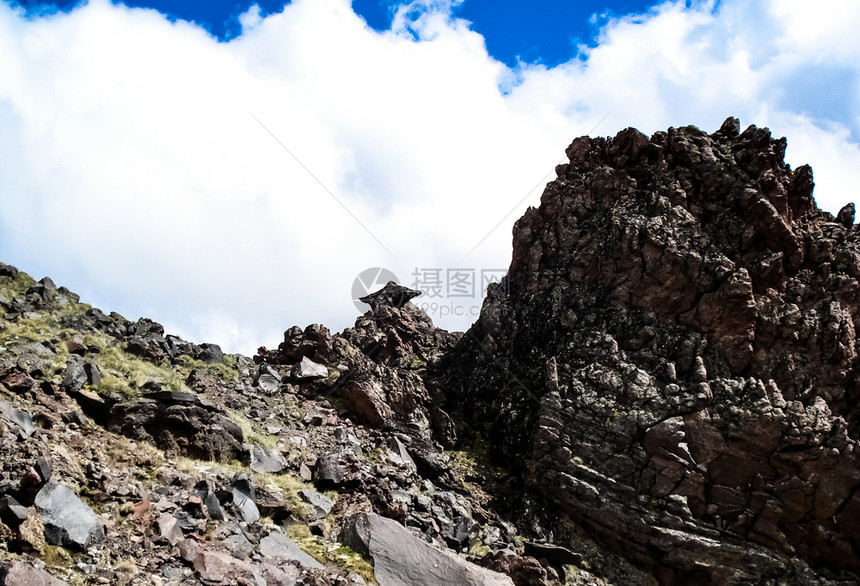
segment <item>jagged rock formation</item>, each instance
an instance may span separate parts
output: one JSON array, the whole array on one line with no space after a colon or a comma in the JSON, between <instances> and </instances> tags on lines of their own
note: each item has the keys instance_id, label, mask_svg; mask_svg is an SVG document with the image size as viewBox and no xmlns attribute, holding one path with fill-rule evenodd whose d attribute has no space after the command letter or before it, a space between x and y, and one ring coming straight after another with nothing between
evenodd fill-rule
<instances>
[{"instance_id":1,"label":"jagged rock formation","mask_svg":"<svg viewBox=\"0 0 860 586\"><path fill-rule=\"evenodd\" d=\"M605 555L597 571L627 584L817 583L840 576L852 582L860 575L860 471L856 331L860 317L860 233L853 228L853 204L835 218L814 206L811 168L792 169L783 162L786 139L774 140L767 129L751 127L740 133L738 120L729 118L712 136L690 126L646 136L631 128L610 139L578 137L566 151L570 162L557 168L558 178L547 186L538 209L529 209L513 228L513 261L504 283L490 288L479 319L449 356L446 391L470 426L487 435L521 478L526 494L518 514L537 531L561 543Z\"/></svg>"}]
</instances>

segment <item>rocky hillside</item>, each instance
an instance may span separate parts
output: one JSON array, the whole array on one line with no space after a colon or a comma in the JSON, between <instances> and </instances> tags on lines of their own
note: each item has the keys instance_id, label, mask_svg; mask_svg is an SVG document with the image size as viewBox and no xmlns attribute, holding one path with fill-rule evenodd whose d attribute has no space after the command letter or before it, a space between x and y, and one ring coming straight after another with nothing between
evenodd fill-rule
<instances>
[{"instance_id":1,"label":"rocky hillside","mask_svg":"<svg viewBox=\"0 0 860 586\"><path fill-rule=\"evenodd\" d=\"M525 536L504 517L484 488L488 479L505 475L487 464L486 447L458 444L453 423L427 373L459 337L434 328L428 316L407 301L415 293L393 284L365 300L374 308L343 333L334 335L320 325L288 329L278 350L261 349L256 357L225 356L215 344L196 345L166 334L160 325L146 318L132 322L81 303L77 295L45 278L37 282L12 266L0 265L0 511L0 585L110 584L385 585L481 585L602 584L571 551Z\"/></svg>"},{"instance_id":2,"label":"rocky hillside","mask_svg":"<svg viewBox=\"0 0 860 586\"><path fill-rule=\"evenodd\" d=\"M785 139L774 140L767 129L752 127L740 132L738 120L730 119L712 136L692 126L657 133L650 138L630 128L609 139L577 138L566 151L570 162L557 168L558 178L547 186L539 209L530 209L514 226L513 260L506 281L490 291L479 320L448 357L446 395L469 426L498 448L498 460L507 460L523 491L514 516L534 534L583 552L597 573L623 584L770 584L855 583L860 571L860 460L856 332L860 322L860 233L853 227L854 204L847 205L836 218L815 208L811 169L784 164Z\"/></svg>"},{"instance_id":3,"label":"rocky hillside","mask_svg":"<svg viewBox=\"0 0 860 586\"><path fill-rule=\"evenodd\" d=\"M860 317L860 235L853 225L853 204L834 217L815 208L811 169L784 164L785 140L731 118L712 136L690 126L646 136L630 128L609 139L577 138L541 202L514 226L513 260L506 280L490 289L479 319L465 335L441 331L409 300L419 293L393 283L364 299L372 309L344 332L333 334L322 325L289 328L277 349L260 348L254 357L224 355L218 345L187 343L146 318L133 321L89 307L69 290L0 265L0 584L165 584L497 586L751 584L856 584L860 575L860 430L855 333Z\"/></svg>"}]
</instances>

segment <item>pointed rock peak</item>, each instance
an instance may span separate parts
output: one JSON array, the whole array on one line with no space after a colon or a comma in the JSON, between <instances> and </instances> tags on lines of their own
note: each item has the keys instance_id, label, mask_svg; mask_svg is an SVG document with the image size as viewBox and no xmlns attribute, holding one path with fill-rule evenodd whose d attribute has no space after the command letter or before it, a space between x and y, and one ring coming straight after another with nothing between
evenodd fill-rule
<instances>
[{"instance_id":1,"label":"pointed rock peak","mask_svg":"<svg viewBox=\"0 0 860 586\"><path fill-rule=\"evenodd\" d=\"M361 298L359 300L369 305L375 313L379 308L386 306L401 308L412 299L422 294L421 291L411 289L391 281L389 281L382 289L378 291Z\"/></svg>"},{"instance_id":2,"label":"pointed rock peak","mask_svg":"<svg viewBox=\"0 0 860 586\"><path fill-rule=\"evenodd\" d=\"M841 224L848 228L854 225L855 218L855 204L852 202L844 206L838 213L836 221Z\"/></svg>"}]
</instances>

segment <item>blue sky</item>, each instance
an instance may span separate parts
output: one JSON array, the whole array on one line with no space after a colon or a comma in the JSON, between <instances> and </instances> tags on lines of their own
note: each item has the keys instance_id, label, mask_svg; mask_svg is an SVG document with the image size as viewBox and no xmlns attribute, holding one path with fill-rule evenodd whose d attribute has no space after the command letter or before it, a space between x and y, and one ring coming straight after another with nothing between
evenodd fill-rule
<instances>
[{"instance_id":1,"label":"blue sky","mask_svg":"<svg viewBox=\"0 0 860 586\"><path fill-rule=\"evenodd\" d=\"M579 45L593 46L601 27L609 18L646 12L656 2L639 0L594 1L522 0L469 0L454 7L453 14L472 23L472 28L484 37L490 55L511 66L515 66L518 61L537 62L552 66L565 62L577 55ZM156 0L143 1L131 0L123 3L131 7L152 8L172 18L196 22L220 40L227 41L241 33L238 16L247 11L256 2L223 0L192 1ZM353 0L352 7L374 30L381 31L388 30L397 7L404 3L397 0ZM34 11L56 8L67 11L79 4L79 0L62 0L53 2L24 1L20 3ZM256 3L263 15L280 12L286 3L281 0L261 0Z\"/></svg>"},{"instance_id":2,"label":"blue sky","mask_svg":"<svg viewBox=\"0 0 860 586\"><path fill-rule=\"evenodd\" d=\"M276 346L287 326L322 322L337 331L352 324L357 312L352 297L357 277L373 266L387 268L407 285L421 284L429 294L416 300L443 328L466 329L480 309L480 278L508 268L512 225L529 205L536 205L567 145L580 134L611 135L630 125L648 133L690 123L713 132L729 114L788 138L788 162L813 165L818 205L833 213L856 196L860 173L860 4L853 0L668 0L664 2L527 2L471 0L295 0L285 7L270 3L168 2L129 6L98 0L61 6L0 0L0 259L39 277L48 275L100 308L161 321L169 332L250 353L259 345ZM464 296L463 276L471 275L477 294Z\"/></svg>"}]
</instances>

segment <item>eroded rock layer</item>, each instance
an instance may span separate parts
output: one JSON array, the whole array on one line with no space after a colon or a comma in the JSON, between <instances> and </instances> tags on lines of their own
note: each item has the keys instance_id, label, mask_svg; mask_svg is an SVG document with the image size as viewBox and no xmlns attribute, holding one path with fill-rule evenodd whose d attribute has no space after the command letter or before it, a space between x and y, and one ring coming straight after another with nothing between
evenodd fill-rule
<instances>
[{"instance_id":1,"label":"eroded rock layer","mask_svg":"<svg viewBox=\"0 0 860 586\"><path fill-rule=\"evenodd\" d=\"M741 133L737 119L730 119L713 135L688 126L646 136L630 128L609 139L581 137L566 150L570 163L557 167L558 178L547 186L538 209L529 209L513 228L513 260L506 281L491 288L479 319L449 356L447 393L469 423L500 446L500 457L521 474L527 494L519 514L557 542L588 549L590 542L617 554L602 570L630 583L756 583L772 579L807 583L860 576L860 463L856 382L860 235L853 227L853 205L835 217L816 208L810 167L790 168L784 161L785 139L774 140L768 129L751 126Z\"/></svg>"}]
</instances>

